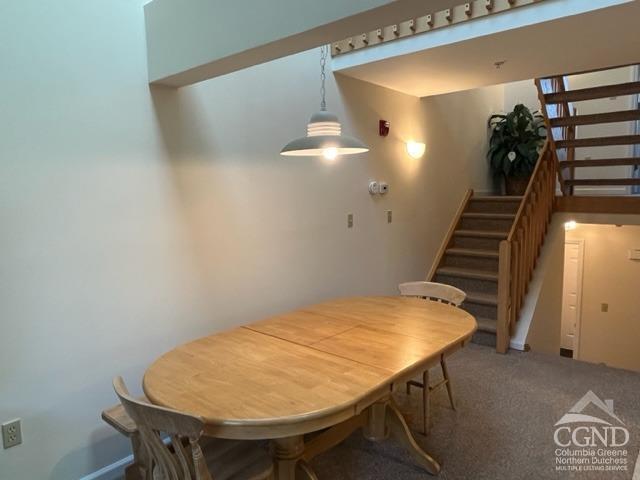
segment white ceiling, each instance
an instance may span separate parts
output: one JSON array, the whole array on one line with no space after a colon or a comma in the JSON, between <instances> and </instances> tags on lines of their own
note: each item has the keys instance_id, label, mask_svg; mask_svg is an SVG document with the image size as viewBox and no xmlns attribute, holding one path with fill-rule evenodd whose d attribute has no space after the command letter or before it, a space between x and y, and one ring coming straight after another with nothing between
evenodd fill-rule
<instances>
[{"instance_id":1,"label":"white ceiling","mask_svg":"<svg viewBox=\"0 0 640 480\"><path fill-rule=\"evenodd\" d=\"M418 40L418 36L336 57L333 62L334 71L372 83L420 97L446 93L549 75L582 71L605 67L640 63L640 0L630 0L625 3L593 11L510 29L499 32L439 45L417 51L403 54L403 41L407 52L412 50L411 41ZM376 60L376 48L385 55L389 57ZM496 61L507 61L499 70L494 65ZM394 47L395 55L389 56L388 46ZM543 3L522 9L543 7ZM456 29L457 25L442 30ZM435 35L435 31L422 36Z\"/></svg>"}]
</instances>

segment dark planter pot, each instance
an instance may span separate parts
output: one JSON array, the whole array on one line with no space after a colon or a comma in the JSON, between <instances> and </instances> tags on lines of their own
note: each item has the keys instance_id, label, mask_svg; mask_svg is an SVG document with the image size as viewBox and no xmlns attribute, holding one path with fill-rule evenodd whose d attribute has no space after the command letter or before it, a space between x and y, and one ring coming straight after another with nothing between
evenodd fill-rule
<instances>
[{"instance_id":1,"label":"dark planter pot","mask_svg":"<svg viewBox=\"0 0 640 480\"><path fill-rule=\"evenodd\" d=\"M506 195L511 196L521 196L525 194L529 181L530 177L515 177L505 176L505 185Z\"/></svg>"}]
</instances>

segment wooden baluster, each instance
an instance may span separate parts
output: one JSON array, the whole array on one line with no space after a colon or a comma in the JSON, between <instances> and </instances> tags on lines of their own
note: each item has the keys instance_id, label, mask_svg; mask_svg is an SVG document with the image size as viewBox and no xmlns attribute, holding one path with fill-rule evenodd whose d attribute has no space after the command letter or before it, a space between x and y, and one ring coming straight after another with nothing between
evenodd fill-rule
<instances>
[{"instance_id":1,"label":"wooden baluster","mask_svg":"<svg viewBox=\"0 0 640 480\"><path fill-rule=\"evenodd\" d=\"M522 245L521 256L521 261L519 267L518 275L519 281L518 280L517 305L517 310L519 313L523 294L523 289L524 277L526 258L526 243L525 241L523 227L521 226L518 231L518 242Z\"/></svg>"},{"instance_id":2,"label":"wooden baluster","mask_svg":"<svg viewBox=\"0 0 640 480\"><path fill-rule=\"evenodd\" d=\"M497 339L496 350L500 353L506 353L509 347L509 334L510 326L509 315L510 301L509 288L510 284L511 246L508 241L504 240L500 242L499 251L498 311L497 328Z\"/></svg>"},{"instance_id":3,"label":"wooden baluster","mask_svg":"<svg viewBox=\"0 0 640 480\"><path fill-rule=\"evenodd\" d=\"M510 283L510 292L509 294L511 303L510 314L510 320L509 318L511 329L515 323L517 319L517 315L516 302L513 300L516 298L517 290L517 278L512 278L512 281ZM512 249L511 256L512 260L510 272L517 272L519 263L519 253L520 247L517 242L512 242Z\"/></svg>"}]
</instances>

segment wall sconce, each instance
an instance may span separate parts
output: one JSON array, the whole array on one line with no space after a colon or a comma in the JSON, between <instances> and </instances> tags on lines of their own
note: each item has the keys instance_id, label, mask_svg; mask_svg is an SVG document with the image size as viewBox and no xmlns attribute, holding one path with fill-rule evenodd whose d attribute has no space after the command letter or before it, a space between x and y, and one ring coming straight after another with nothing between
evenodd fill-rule
<instances>
[{"instance_id":1,"label":"wall sconce","mask_svg":"<svg viewBox=\"0 0 640 480\"><path fill-rule=\"evenodd\" d=\"M564 225L565 231L575 230L577 226L577 225L576 221L572 220L571 221L567 221Z\"/></svg>"},{"instance_id":2,"label":"wall sconce","mask_svg":"<svg viewBox=\"0 0 640 480\"><path fill-rule=\"evenodd\" d=\"M426 147L425 143L410 141L406 144L407 152L412 158L417 159L421 158L425 153Z\"/></svg>"}]
</instances>

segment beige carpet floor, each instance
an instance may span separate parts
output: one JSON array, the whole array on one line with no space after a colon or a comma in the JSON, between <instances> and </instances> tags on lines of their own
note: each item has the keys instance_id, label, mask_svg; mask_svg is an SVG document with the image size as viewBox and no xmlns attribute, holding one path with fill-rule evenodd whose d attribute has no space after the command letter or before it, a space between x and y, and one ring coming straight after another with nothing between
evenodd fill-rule
<instances>
[{"instance_id":1,"label":"beige carpet floor","mask_svg":"<svg viewBox=\"0 0 640 480\"><path fill-rule=\"evenodd\" d=\"M442 472L439 478L446 480L471 479L475 480L560 479L631 479L640 447L640 374L543 354L513 352L505 356L497 354L490 348L472 344L451 358L449 366L457 402L457 412L448 407L446 392L443 388L433 394L433 426L429 436L415 435L417 442L442 464ZM628 472L556 472L554 425L589 389L603 399L613 399L615 412L631 433L628 448ZM369 442L357 432L339 446L313 460L312 464L320 480L412 480L432 478L414 465L408 455L392 439L377 444ZM397 401L407 413L414 428L419 431L419 391L408 397L399 391ZM603 412L590 411L595 416Z\"/></svg>"}]
</instances>

